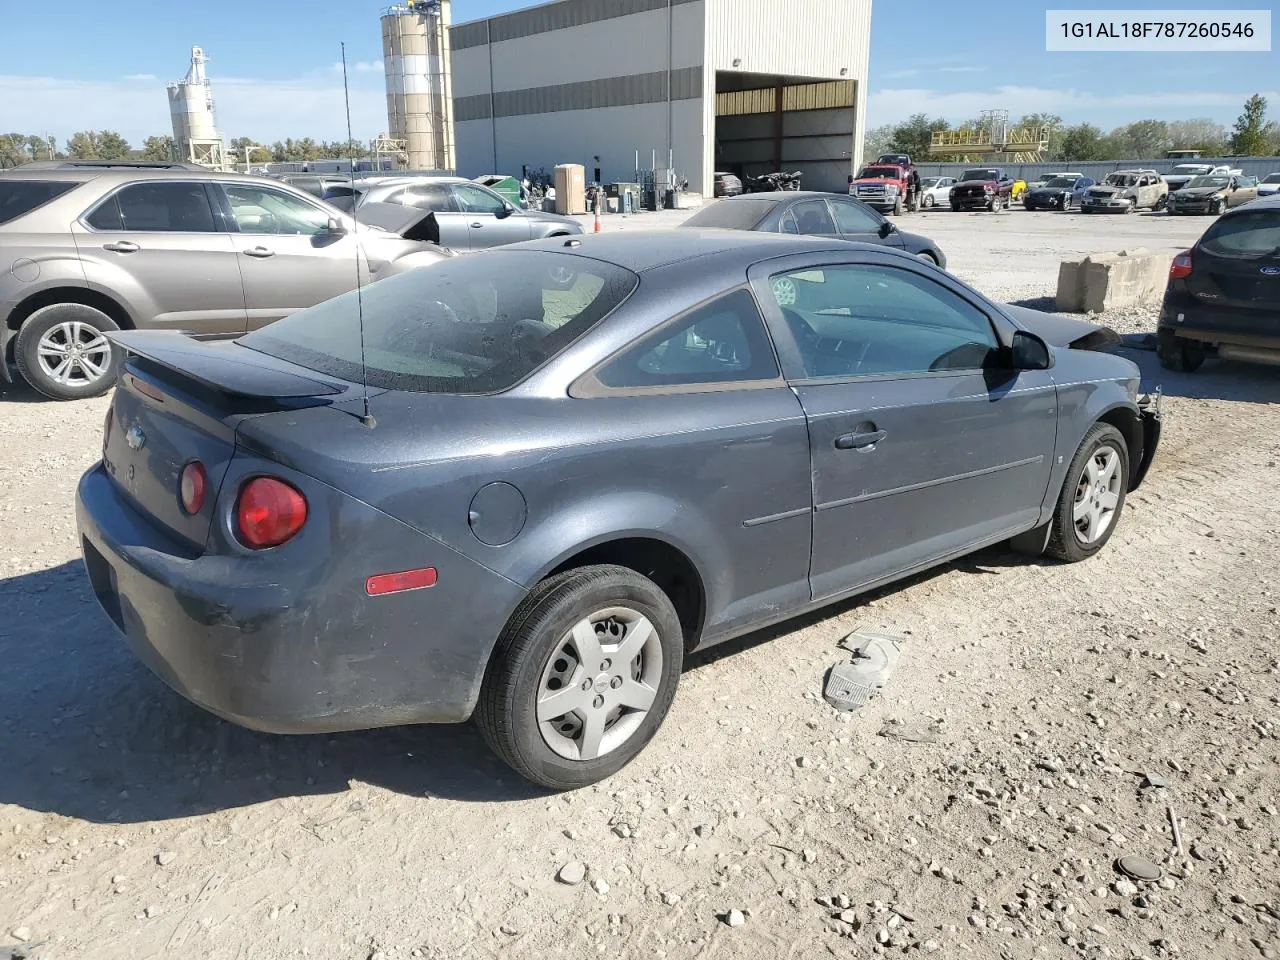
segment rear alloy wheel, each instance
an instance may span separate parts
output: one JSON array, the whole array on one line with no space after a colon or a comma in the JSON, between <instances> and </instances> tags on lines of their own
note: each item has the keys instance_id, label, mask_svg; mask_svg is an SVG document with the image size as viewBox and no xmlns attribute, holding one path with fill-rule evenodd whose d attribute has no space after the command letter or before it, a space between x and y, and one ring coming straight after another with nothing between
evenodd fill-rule
<instances>
[{"instance_id":1,"label":"rear alloy wheel","mask_svg":"<svg viewBox=\"0 0 1280 960\"><path fill-rule=\"evenodd\" d=\"M1199 342L1178 337L1171 330L1161 330L1157 337L1157 357L1163 368L1178 372L1192 372L1199 368L1204 361L1206 353L1204 346Z\"/></svg>"},{"instance_id":2,"label":"rear alloy wheel","mask_svg":"<svg viewBox=\"0 0 1280 960\"><path fill-rule=\"evenodd\" d=\"M901 216L904 212L904 205L903 200L900 195L894 202L893 209L893 216Z\"/></svg>"},{"instance_id":3,"label":"rear alloy wheel","mask_svg":"<svg viewBox=\"0 0 1280 960\"><path fill-rule=\"evenodd\" d=\"M517 772L534 783L556 790L578 789L609 777L631 761L653 737L672 703L682 668L684 639L680 621L668 597L651 580L628 568L600 565L568 571L541 583L513 615L493 652L475 716L489 746Z\"/></svg>"},{"instance_id":4,"label":"rear alloy wheel","mask_svg":"<svg viewBox=\"0 0 1280 960\"><path fill-rule=\"evenodd\" d=\"M1127 491L1130 471L1128 449L1123 436L1115 427L1105 423L1097 423L1087 433L1069 469L1052 522L1049 542L1046 551L1051 557L1070 562L1077 562L1095 555L1108 541L1120 519Z\"/></svg>"},{"instance_id":5,"label":"rear alloy wheel","mask_svg":"<svg viewBox=\"0 0 1280 960\"><path fill-rule=\"evenodd\" d=\"M935 200L932 195L926 193L923 198L923 207L926 209L932 208L935 204Z\"/></svg>"},{"instance_id":6,"label":"rear alloy wheel","mask_svg":"<svg viewBox=\"0 0 1280 960\"><path fill-rule=\"evenodd\" d=\"M105 313L83 304L65 303L47 306L34 311L22 325L15 343L14 356L20 374L38 392L54 400L73 400L103 395L114 385L118 355L103 333L118 330L118 325Z\"/></svg>"}]
</instances>

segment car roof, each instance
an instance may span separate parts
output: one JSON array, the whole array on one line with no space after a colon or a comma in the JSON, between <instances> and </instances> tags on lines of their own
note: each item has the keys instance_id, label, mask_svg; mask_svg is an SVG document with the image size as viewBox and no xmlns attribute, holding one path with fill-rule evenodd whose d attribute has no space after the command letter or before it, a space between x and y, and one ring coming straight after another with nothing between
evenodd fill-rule
<instances>
[{"instance_id":1,"label":"car roof","mask_svg":"<svg viewBox=\"0 0 1280 960\"><path fill-rule=\"evenodd\" d=\"M1280 194L1262 196L1234 208L1230 208L1220 216L1224 217L1235 216L1259 212L1280 212Z\"/></svg>"},{"instance_id":2,"label":"car roof","mask_svg":"<svg viewBox=\"0 0 1280 960\"><path fill-rule=\"evenodd\" d=\"M110 183L134 182L140 180L209 180L231 182L261 183L265 181L286 182L256 174L247 174L217 171L194 165L175 168L171 166L133 166L106 165L46 166L32 163L0 172L0 176L10 179L34 179L83 183L91 181Z\"/></svg>"},{"instance_id":3,"label":"car roof","mask_svg":"<svg viewBox=\"0 0 1280 960\"><path fill-rule=\"evenodd\" d=\"M862 247L882 254L886 248L876 245L812 237L743 230L649 230L550 238L518 244L516 248L548 251L593 258L639 273L699 258L714 259L722 266L740 267L744 271L754 263L794 254L827 250L848 252L851 247Z\"/></svg>"}]
</instances>

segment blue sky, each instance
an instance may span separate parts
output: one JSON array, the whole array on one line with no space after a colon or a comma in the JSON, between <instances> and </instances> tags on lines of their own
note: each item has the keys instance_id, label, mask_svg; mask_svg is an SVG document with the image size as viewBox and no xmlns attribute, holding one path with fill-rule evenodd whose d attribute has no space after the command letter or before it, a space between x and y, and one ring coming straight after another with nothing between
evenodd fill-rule
<instances>
[{"instance_id":1,"label":"blue sky","mask_svg":"<svg viewBox=\"0 0 1280 960\"><path fill-rule=\"evenodd\" d=\"M54 3L7 2L0 42L0 131L47 132L62 140L80 128L116 129L137 145L148 135L170 132L164 84L185 74L192 44L206 49L222 134L270 141L288 136L340 140L345 134L338 43L347 41L355 137L367 139L386 127L378 14L390 0L309 0L308 4L229 0L213 4L105 3L86 0L62 0ZM1270 94L1273 120L1280 118L1280 53L1046 54L1042 8L997 3L998 16L956 16L965 5L931 0L897 3L879 0L874 7L868 123L874 126L920 111L958 121L987 108L1007 107L1014 116L1040 110L1061 114L1069 123L1087 119L1106 127L1142 118L1181 119L1205 116L1230 124L1249 93ZM524 6L517 0L454 0L456 23ZM1130 0L1116 6L1157 9L1159 5Z\"/></svg>"}]
</instances>

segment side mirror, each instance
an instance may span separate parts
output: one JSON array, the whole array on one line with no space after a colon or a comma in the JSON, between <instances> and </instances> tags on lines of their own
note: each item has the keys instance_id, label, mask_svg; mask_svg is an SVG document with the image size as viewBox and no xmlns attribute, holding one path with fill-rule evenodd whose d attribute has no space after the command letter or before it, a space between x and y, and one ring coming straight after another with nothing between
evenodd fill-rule
<instances>
[{"instance_id":1,"label":"side mirror","mask_svg":"<svg viewBox=\"0 0 1280 960\"><path fill-rule=\"evenodd\" d=\"M329 234L338 235L346 234L347 230L342 221L337 218L329 218L326 226L326 230Z\"/></svg>"},{"instance_id":2,"label":"side mirror","mask_svg":"<svg viewBox=\"0 0 1280 960\"><path fill-rule=\"evenodd\" d=\"M513 214L515 210L514 206L509 203L504 203L502 207L495 212L496 219L503 219L507 218Z\"/></svg>"},{"instance_id":3,"label":"side mirror","mask_svg":"<svg viewBox=\"0 0 1280 960\"><path fill-rule=\"evenodd\" d=\"M897 230L895 224L890 221L885 221L880 225L878 233L881 238L887 238Z\"/></svg>"},{"instance_id":4,"label":"side mirror","mask_svg":"<svg viewBox=\"0 0 1280 960\"><path fill-rule=\"evenodd\" d=\"M1014 333L1011 346L1011 362L1014 370L1045 370L1051 366L1051 356L1047 344L1039 337L1027 331L1019 330Z\"/></svg>"}]
</instances>

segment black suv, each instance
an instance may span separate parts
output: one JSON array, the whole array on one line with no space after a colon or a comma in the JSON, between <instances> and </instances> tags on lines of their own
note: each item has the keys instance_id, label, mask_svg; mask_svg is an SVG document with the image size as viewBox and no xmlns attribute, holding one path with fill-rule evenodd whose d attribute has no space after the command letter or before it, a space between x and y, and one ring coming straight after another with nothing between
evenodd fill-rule
<instances>
[{"instance_id":1,"label":"black suv","mask_svg":"<svg viewBox=\"0 0 1280 960\"><path fill-rule=\"evenodd\" d=\"M1280 226L1280 196L1252 202L1227 212L1214 222L1191 250L1178 254L1172 264L1158 328L1158 356L1163 367L1178 371L1194 371L1210 354L1225 359L1280 365Z\"/></svg>"}]
</instances>

